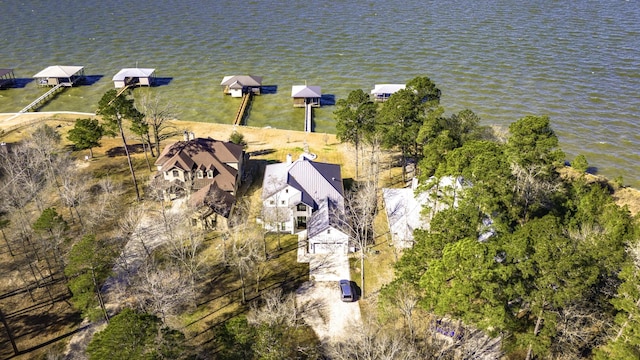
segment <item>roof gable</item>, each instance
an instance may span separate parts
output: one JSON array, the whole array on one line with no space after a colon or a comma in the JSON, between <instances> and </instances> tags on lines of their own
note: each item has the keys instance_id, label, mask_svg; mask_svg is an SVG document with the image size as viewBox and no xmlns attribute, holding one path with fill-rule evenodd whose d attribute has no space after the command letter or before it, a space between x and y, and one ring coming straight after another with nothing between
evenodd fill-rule
<instances>
[{"instance_id":1,"label":"roof gable","mask_svg":"<svg viewBox=\"0 0 640 360\"><path fill-rule=\"evenodd\" d=\"M321 98L321 90L320 86L295 85L296 86L292 86L292 90L291 97L296 98Z\"/></svg>"},{"instance_id":2,"label":"roof gable","mask_svg":"<svg viewBox=\"0 0 640 360\"><path fill-rule=\"evenodd\" d=\"M178 167L186 171L191 171L195 168L204 171L211 169L216 169L214 178L218 187L226 191L233 191L235 188L236 178L238 174L238 170L228 165L231 163L238 163L241 161L243 154L242 146L231 143L219 141L209 138L198 138L187 141L180 141L165 147L155 163L156 166L161 166L160 171L167 171L174 167Z\"/></svg>"},{"instance_id":3,"label":"roof gable","mask_svg":"<svg viewBox=\"0 0 640 360\"><path fill-rule=\"evenodd\" d=\"M154 73L156 69L148 68L123 68L117 73L113 76L112 81L122 81L126 78L131 78L136 77L140 78L151 77Z\"/></svg>"},{"instance_id":4,"label":"roof gable","mask_svg":"<svg viewBox=\"0 0 640 360\"><path fill-rule=\"evenodd\" d=\"M50 66L32 76L36 78L57 77L62 78L66 77L70 77L78 73L83 70L84 66L64 66L57 65L53 66Z\"/></svg>"},{"instance_id":5,"label":"roof gable","mask_svg":"<svg viewBox=\"0 0 640 360\"><path fill-rule=\"evenodd\" d=\"M407 88L405 84L375 84L373 90L371 90L371 94L375 95L382 94L392 94L402 89L403 89Z\"/></svg>"},{"instance_id":6,"label":"roof gable","mask_svg":"<svg viewBox=\"0 0 640 360\"><path fill-rule=\"evenodd\" d=\"M262 76L242 75L234 75L232 76L225 76L222 81L220 85L226 86L230 86L237 83L241 86L262 86Z\"/></svg>"},{"instance_id":7,"label":"roof gable","mask_svg":"<svg viewBox=\"0 0 640 360\"><path fill-rule=\"evenodd\" d=\"M344 196L344 192L341 175L340 165L311 161L304 157L290 164L283 163L277 164L271 164L266 167L263 185L263 200L269 197L289 184L301 192L301 201L306 204L315 208L319 208L319 203L327 198L336 203L342 204Z\"/></svg>"}]
</instances>

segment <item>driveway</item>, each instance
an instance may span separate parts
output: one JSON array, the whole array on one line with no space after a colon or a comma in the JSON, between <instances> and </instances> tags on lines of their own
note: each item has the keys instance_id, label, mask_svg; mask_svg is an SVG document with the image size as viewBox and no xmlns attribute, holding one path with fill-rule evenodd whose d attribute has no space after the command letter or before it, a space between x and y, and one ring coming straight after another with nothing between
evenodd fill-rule
<instances>
[{"instance_id":1,"label":"driveway","mask_svg":"<svg viewBox=\"0 0 640 360\"><path fill-rule=\"evenodd\" d=\"M310 280L297 290L297 302L303 310L305 322L312 327L322 342L332 342L347 341L349 337L348 327L361 325L361 314L358 302L341 302L341 294L338 284L339 279L350 279L348 256L344 254L317 254L307 255L310 267Z\"/></svg>"}]
</instances>

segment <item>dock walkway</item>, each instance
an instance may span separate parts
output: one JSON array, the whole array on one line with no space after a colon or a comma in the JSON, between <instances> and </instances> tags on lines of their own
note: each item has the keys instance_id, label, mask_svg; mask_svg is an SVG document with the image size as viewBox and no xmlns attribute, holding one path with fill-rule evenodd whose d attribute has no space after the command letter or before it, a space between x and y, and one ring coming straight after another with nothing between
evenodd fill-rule
<instances>
[{"instance_id":1,"label":"dock walkway","mask_svg":"<svg viewBox=\"0 0 640 360\"><path fill-rule=\"evenodd\" d=\"M67 83L59 83L52 88L44 94L39 97L21 110L20 109L19 113L25 113L35 107L39 104L43 102L50 96L51 96L58 91L67 87Z\"/></svg>"},{"instance_id":2,"label":"dock walkway","mask_svg":"<svg viewBox=\"0 0 640 360\"><path fill-rule=\"evenodd\" d=\"M244 94L242 98L242 102L236 114L234 121L234 125L242 125L240 124L243 118L247 107L251 99L252 93L248 92Z\"/></svg>"},{"instance_id":3,"label":"dock walkway","mask_svg":"<svg viewBox=\"0 0 640 360\"><path fill-rule=\"evenodd\" d=\"M305 108L305 132L312 132L312 104L311 102L307 102Z\"/></svg>"}]
</instances>

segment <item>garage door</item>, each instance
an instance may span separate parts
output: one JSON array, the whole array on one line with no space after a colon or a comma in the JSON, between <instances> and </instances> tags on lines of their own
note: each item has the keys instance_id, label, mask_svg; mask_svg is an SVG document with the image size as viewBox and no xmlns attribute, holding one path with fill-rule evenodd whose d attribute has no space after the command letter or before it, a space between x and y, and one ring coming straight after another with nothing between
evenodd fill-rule
<instances>
[{"instance_id":1,"label":"garage door","mask_svg":"<svg viewBox=\"0 0 640 360\"><path fill-rule=\"evenodd\" d=\"M317 254L338 253L346 253L346 244L342 243L316 243L311 245L310 252Z\"/></svg>"}]
</instances>

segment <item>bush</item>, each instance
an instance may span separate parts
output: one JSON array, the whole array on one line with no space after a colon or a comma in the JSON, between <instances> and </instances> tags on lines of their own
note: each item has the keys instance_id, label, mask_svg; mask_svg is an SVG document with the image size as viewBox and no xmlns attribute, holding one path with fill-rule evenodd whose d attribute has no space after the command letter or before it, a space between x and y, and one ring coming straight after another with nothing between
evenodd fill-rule
<instances>
[{"instance_id":1,"label":"bush","mask_svg":"<svg viewBox=\"0 0 640 360\"><path fill-rule=\"evenodd\" d=\"M571 166L578 171L582 172L586 172L589 166L589 165L585 156L583 155L579 155L571 162Z\"/></svg>"}]
</instances>

